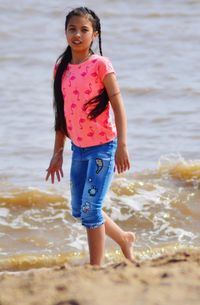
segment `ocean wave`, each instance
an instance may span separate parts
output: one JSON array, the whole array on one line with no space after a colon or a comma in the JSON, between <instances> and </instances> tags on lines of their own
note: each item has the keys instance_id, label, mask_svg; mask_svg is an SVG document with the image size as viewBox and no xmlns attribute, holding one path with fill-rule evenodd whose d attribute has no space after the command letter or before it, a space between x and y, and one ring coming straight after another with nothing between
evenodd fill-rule
<instances>
[{"instance_id":1,"label":"ocean wave","mask_svg":"<svg viewBox=\"0 0 200 305\"><path fill-rule=\"evenodd\" d=\"M0 205L20 206L27 207L31 207L35 206L40 207L44 207L48 205L52 205L56 208L66 208L68 200L64 196L57 193L49 192L40 190L36 188L31 188L31 187L23 189L24 188L12 188L8 187L10 188L5 188L1 191L0 196Z\"/></svg>"},{"instance_id":2,"label":"ocean wave","mask_svg":"<svg viewBox=\"0 0 200 305\"><path fill-rule=\"evenodd\" d=\"M4 259L0 259L0 272L6 272L4 271L15 272L20 272L32 269L47 268L52 267L57 268L66 264L69 266L82 265L88 262L88 252L78 251L76 252L67 252L59 253L51 255L40 254L34 254L30 255L25 253L20 255L15 255L8 257ZM170 243L158 246L150 247L145 247L139 250L135 249L135 257L141 261L158 258L164 255L169 255L181 250L192 250L199 249L199 247L189 246L183 246L178 243ZM121 251L115 249L105 252L105 264L120 262L123 257Z\"/></svg>"},{"instance_id":3,"label":"ocean wave","mask_svg":"<svg viewBox=\"0 0 200 305\"><path fill-rule=\"evenodd\" d=\"M185 160L181 155L177 154L169 154L171 155L167 155L160 158L158 166L159 166L158 170L161 175L168 174L170 174L173 178L187 182L192 182L195 184L194 185L200 182L200 160Z\"/></svg>"}]
</instances>

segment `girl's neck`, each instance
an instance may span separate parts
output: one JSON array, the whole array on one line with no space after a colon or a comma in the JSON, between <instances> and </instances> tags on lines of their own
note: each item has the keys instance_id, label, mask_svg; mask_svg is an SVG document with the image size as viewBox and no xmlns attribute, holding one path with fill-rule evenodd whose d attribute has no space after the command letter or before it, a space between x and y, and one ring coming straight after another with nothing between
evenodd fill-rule
<instances>
[{"instance_id":1,"label":"girl's neck","mask_svg":"<svg viewBox=\"0 0 200 305\"><path fill-rule=\"evenodd\" d=\"M86 52L82 54L72 53L71 65L72 64L80 64L87 60L88 59L89 59L92 54L92 52L90 51L88 52Z\"/></svg>"}]
</instances>

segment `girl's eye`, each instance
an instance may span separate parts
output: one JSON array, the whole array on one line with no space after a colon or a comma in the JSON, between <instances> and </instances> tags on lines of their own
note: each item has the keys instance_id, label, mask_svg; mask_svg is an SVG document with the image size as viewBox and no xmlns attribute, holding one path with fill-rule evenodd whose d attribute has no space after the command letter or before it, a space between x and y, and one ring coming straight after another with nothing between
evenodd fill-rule
<instances>
[{"instance_id":1,"label":"girl's eye","mask_svg":"<svg viewBox=\"0 0 200 305\"><path fill-rule=\"evenodd\" d=\"M76 29L74 28L70 28L69 27L68 32L73 33L77 32L76 31ZM89 31L89 30L85 28L81 30L84 34L85 33Z\"/></svg>"}]
</instances>

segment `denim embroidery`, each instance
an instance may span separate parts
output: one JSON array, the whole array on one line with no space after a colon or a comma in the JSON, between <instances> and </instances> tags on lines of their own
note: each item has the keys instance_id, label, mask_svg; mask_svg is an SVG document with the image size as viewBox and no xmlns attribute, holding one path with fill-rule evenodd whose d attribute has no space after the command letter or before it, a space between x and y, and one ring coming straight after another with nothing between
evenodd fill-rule
<instances>
[{"instance_id":1,"label":"denim embroidery","mask_svg":"<svg viewBox=\"0 0 200 305\"><path fill-rule=\"evenodd\" d=\"M97 167L96 174L100 174L98 173L102 170L103 166L103 160L101 159L96 159L96 165Z\"/></svg>"},{"instance_id":2,"label":"denim embroidery","mask_svg":"<svg viewBox=\"0 0 200 305\"><path fill-rule=\"evenodd\" d=\"M97 228L105 222L102 211L103 202L110 185L114 172L114 158L116 149L116 145L109 145L107 144L94 147L81 148L73 144L72 162L70 174L71 186L71 195L72 215L77 218L81 218L81 224L87 228Z\"/></svg>"},{"instance_id":3,"label":"denim embroidery","mask_svg":"<svg viewBox=\"0 0 200 305\"><path fill-rule=\"evenodd\" d=\"M84 213L88 213L90 210L90 203L89 202L85 202L82 208L82 209Z\"/></svg>"},{"instance_id":4,"label":"denim embroidery","mask_svg":"<svg viewBox=\"0 0 200 305\"><path fill-rule=\"evenodd\" d=\"M88 191L89 195L91 196L95 196L98 191L98 189L94 186L92 186Z\"/></svg>"}]
</instances>

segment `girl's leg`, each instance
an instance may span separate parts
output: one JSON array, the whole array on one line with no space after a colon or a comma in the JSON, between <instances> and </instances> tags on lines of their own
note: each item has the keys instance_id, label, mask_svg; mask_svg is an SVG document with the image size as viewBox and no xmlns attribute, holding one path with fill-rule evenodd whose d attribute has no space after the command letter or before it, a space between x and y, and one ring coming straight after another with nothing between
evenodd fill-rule
<instances>
[{"instance_id":1,"label":"girl's leg","mask_svg":"<svg viewBox=\"0 0 200 305\"><path fill-rule=\"evenodd\" d=\"M82 195L84 187L86 177L87 169L87 162L82 161L78 160L73 160L71 167L70 176L70 181L71 199L72 215L77 218L80 218L81 214Z\"/></svg>"},{"instance_id":2,"label":"girl's leg","mask_svg":"<svg viewBox=\"0 0 200 305\"><path fill-rule=\"evenodd\" d=\"M99 227L95 229L87 229L88 242L90 255L90 264L93 265L101 265L103 261L105 249L105 234L107 235L115 241L120 247L123 253L126 258L133 262L135 261L135 259L133 251L133 246L135 239L135 234L132 232L128 232L121 229L103 210L103 216L105 220L105 224L104 224Z\"/></svg>"},{"instance_id":3,"label":"girl's leg","mask_svg":"<svg viewBox=\"0 0 200 305\"><path fill-rule=\"evenodd\" d=\"M105 220L105 230L106 234L114 240L120 246L123 253L125 257L131 261L133 261L135 260L133 252L133 244L135 240L135 234L131 232L127 232L121 229L103 210L103 216Z\"/></svg>"},{"instance_id":4,"label":"girl's leg","mask_svg":"<svg viewBox=\"0 0 200 305\"><path fill-rule=\"evenodd\" d=\"M110 160L110 157L91 159L88 162L87 174L82 197L81 213L81 217L82 223L87 229L88 243L90 255L90 263L93 265L101 265L103 261L105 249L105 220L102 213L102 205L107 191L113 174L114 160Z\"/></svg>"},{"instance_id":5,"label":"girl's leg","mask_svg":"<svg viewBox=\"0 0 200 305\"><path fill-rule=\"evenodd\" d=\"M101 265L103 261L104 257L105 249L105 226L104 224L99 227L94 229L87 229L88 243L90 255L90 264L93 265Z\"/></svg>"},{"instance_id":6,"label":"girl's leg","mask_svg":"<svg viewBox=\"0 0 200 305\"><path fill-rule=\"evenodd\" d=\"M84 187L82 196L81 215L82 224L87 228L88 243L90 255L90 263L93 265L101 265L103 261L104 257L105 247L105 220L102 213L102 206L105 196L110 184L114 171L114 166L115 162L114 158L116 147L116 141L112 141L106 144L93 147L89 148L85 150L85 157L88 161L87 173Z\"/></svg>"}]
</instances>

